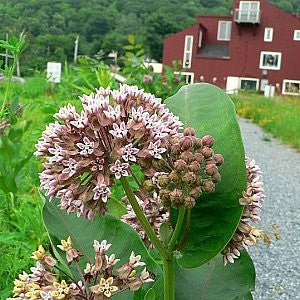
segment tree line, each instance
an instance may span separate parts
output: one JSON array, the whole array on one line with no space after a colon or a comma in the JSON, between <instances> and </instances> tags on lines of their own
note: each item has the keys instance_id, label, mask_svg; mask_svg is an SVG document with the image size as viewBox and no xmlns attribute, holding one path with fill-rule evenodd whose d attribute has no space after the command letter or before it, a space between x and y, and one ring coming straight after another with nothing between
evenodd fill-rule
<instances>
[{"instance_id":1,"label":"tree line","mask_svg":"<svg viewBox=\"0 0 300 300\"><path fill-rule=\"evenodd\" d=\"M148 56L159 61L162 55L163 40L166 35L176 32L194 23L196 14L229 14L232 6L232 0L171 0L45 0L5 0L0 2L0 38L4 39L6 32L10 35L17 35L25 29L28 46L23 56L21 63L23 73L29 74L36 69L40 70L44 69L47 61L71 61L73 56L75 36L80 35L79 54L94 55L102 48L105 54L112 50L122 53L123 45L126 44L128 34L132 34L140 37ZM300 12L298 0L271 0L277 5L290 12Z\"/></svg>"}]
</instances>

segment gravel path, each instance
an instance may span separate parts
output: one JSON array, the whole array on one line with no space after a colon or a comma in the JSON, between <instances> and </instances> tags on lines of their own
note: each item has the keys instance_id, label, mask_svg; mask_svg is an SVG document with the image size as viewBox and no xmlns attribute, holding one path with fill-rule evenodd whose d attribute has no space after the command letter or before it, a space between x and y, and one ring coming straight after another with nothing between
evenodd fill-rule
<instances>
[{"instance_id":1,"label":"gravel path","mask_svg":"<svg viewBox=\"0 0 300 300\"><path fill-rule=\"evenodd\" d=\"M278 230L283 239L277 241L272 235L272 243L269 247L262 243L257 246L252 247L250 250L256 269L257 276L256 285L255 300L291 300L300 299L300 199L300 153L286 146L281 145L277 139L272 138L259 127L244 119L240 119L240 123L246 154L249 158L254 158L263 171L263 174L267 198L264 203L262 214L261 228L270 233L274 231L271 225L273 222L280 226Z\"/></svg>"}]
</instances>

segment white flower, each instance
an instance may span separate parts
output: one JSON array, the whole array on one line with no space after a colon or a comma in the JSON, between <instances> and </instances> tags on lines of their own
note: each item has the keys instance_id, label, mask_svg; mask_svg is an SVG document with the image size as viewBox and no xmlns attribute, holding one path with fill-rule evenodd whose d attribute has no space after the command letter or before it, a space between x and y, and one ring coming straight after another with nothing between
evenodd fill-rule
<instances>
[{"instance_id":1,"label":"white flower","mask_svg":"<svg viewBox=\"0 0 300 300\"><path fill-rule=\"evenodd\" d=\"M127 163L123 163L119 160L118 160L110 167L110 171L114 174L117 179L119 179L123 176L127 176L129 175L127 170L129 166L129 164Z\"/></svg>"},{"instance_id":2,"label":"white flower","mask_svg":"<svg viewBox=\"0 0 300 300\"><path fill-rule=\"evenodd\" d=\"M109 244L108 245L107 240L102 240L100 244L99 241L95 240L94 241L94 245L93 243L94 251L97 252L104 253L110 248L111 244Z\"/></svg>"},{"instance_id":3,"label":"white flower","mask_svg":"<svg viewBox=\"0 0 300 300\"><path fill-rule=\"evenodd\" d=\"M167 151L166 150L165 148L159 148L161 144L161 142L162 141L158 140L157 141L153 143L154 142L150 142L150 144L148 148L149 150L149 154L155 158L159 159L163 159L162 158L161 154Z\"/></svg>"},{"instance_id":4,"label":"white flower","mask_svg":"<svg viewBox=\"0 0 300 300\"><path fill-rule=\"evenodd\" d=\"M120 105L117 105L114 109L110 104L107 109L108 110L103 110L104 113L106 117L114 121L118 120L120 118L121 114L121 110Z\"/></svg>"},{"instance_id":5,"label":"white flower","mask_svg":"<svg viewBox=\"0 0 300 300\"><path fill-rule=\"evenodd\" d=\"M68 167L64 169L63 169L62 173L66 173L70 175L68 176L71 177L76 173L77 169L77 161L71 158L69 160L65 160L62 162L64 166Z\"/></svg>"},{"instance_id":6,"label":"white flower","mask_svg":"<svg viewBox=\"0 0 300 300\"><path fill-rule=\"evenodd\" d=\"M92 154L94 151L94 147L95 143L92 141L91 141L86 137L83 138L83 143L79 143L75 144L77 145L80 150L81 148L80 154L85 156L88 155Z\"/></svg>"},{"instance_id":7,"label":"white flower","mask_svg":"<svg viewBox=\"0 0 300 300\"><path fill-rule=\"evenodd\" d=\"M111 194L111 192L109 188L108 188L106 184L103 183L98 185L93 189L94 193L94 200L101 198L102 202L106 203L108 199L108 198Z\"/></svg>"},{"instance_id":8,"label":"white flower","mask_svg":"<svg viewBox=\"0 0 300 300\"><path fill-rule=\"evenodd\" d=\"M129 265L133 267L134 268L141 266L144 266L145 264L145 263L140 261L141 259L141 255L136 255L136 257L134 253L132 250L129 260Z\"/></svg>"},{"instance_id":9,"label":"white flower","mask_svg":"<svg viewBox=\"0 0 300 300\"><path fill-rule=\"evenodd\" d=\"M136 155L139 151L139 149L133 147L132 143L129 144L125 146L121 149L122 151L122 157L127 163L127 161L131 161L136 162L136 160L135 153Z\"/></svg>"},{"instance_id":10,"label":"white flower","mask_svg":"<svg viewBox=\"0 0 300 300\"><path fill-rule=\"evenodd\" d=\"M121 138L126 137L128 131L124 122L121 122L120 125L118 125L115 123L113 123L113 130L110 130L109 133L113 135L113 136L117 138Z\"/></svg>"}]
</instances>

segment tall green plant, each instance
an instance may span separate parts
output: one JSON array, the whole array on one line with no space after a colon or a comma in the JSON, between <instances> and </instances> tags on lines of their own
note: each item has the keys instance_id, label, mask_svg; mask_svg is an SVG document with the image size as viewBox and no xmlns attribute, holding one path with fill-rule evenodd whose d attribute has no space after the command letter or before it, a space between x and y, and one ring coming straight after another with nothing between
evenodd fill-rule
<instances>
[{"instance_id":1,"label":"tall green plant","mask_svg":"<svg viewBox=\"0 0 300 300\"><path fill-rule=\"evenodd\" d=\"M37 146L37 155L46 158L45 170L41 174L41 184L46 196L43 217L53 245L61 244L54 252L57 258L49 257L41 246L33 255L34 259L40 261L43 268L52 274L54 283L41 278L34 282L40 286L40 293L48 291L55 298L57 289L63 286L66 299L158 299L252 299L255 275L251 258L242 250L255 241L259 233L246 219L257 220L258 209L264 196L257 167L253 161L247 167L247 178L243 145L233 103L222 90L207 84L195 84L183 87L166 101L167 109L157 98L134 87L123 85L118 92L104 89L83 98L83 112L79 115L71 105L63 108L54 116L62 123L50 124ZM223 265L239 257L239 261L229 267ZM66 282L58 282L56 271L65 278ZM186 127L181 134L181 125L176 116L180 117ZM111 243L115 253L108 252Z\"/></svg>"}]
</instances>

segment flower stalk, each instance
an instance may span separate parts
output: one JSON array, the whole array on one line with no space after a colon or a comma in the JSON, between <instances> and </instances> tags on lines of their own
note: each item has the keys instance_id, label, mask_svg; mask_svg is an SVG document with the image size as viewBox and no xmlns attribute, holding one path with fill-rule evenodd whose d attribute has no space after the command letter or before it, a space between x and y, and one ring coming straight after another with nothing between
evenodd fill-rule
<instances>
[{"instance_id":1,"label":"flower stalk","mask_svg":"<svg viewBox=\"0 0 300 300\"><path fill-rule=\"evenodd\" d=\"M126 177L121 177L120 180L124 190L132 207L134 211L145 231L150 240L163 257L165 259L169 258L169 254L167 250L163 245L161 241L158 238L153 229L146 218L137 201L129 183Z\"/></svg>"}]
</instances>

